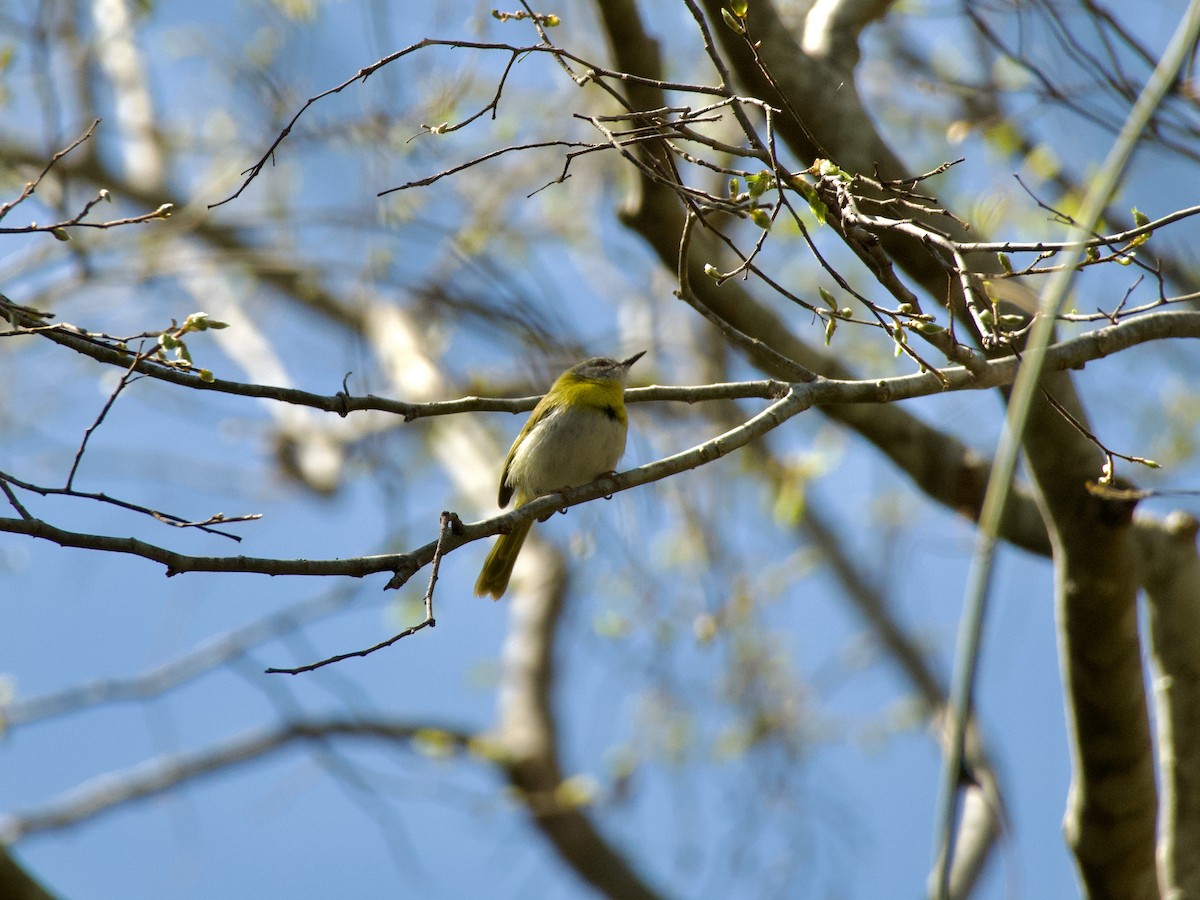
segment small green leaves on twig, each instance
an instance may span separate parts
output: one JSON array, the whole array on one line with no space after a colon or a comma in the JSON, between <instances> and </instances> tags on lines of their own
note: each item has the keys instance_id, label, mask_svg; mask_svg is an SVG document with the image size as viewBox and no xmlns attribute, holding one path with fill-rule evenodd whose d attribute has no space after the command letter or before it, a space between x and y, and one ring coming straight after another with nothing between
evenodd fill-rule
<instances>
[{"instance_id":1,"label":"small green leaves on twig","mask_svg":"<svg viewBox=\"0 0 1200 900\"><path fill-rule=\"evenodd\" d=\"M166 351L173 351L177 360L189 364L191 363L191 358L185 343L176 338L172 333L164 331L158 335L158 343L159 347Z\"/></svg>"},{"instance_id":2,"label":"small green leaves on twig","mask_svg":"<svg viewBox=\"0 0 1200 900\"><path fill-rule=\"evenodd\" d=\"M755 174L747 177L747 189L750 198L756 200L764 194L769 189L775 186L775 180L773 174L767 170L763 170Z\"/></svg>"},{"instance_id":3,"label":"small green leaves on twig","mask_svg":"<svg viewBox=\"0 0 1200 900\"><path fill-rule=\"evenodd\" d=\"M746 3L742 0L732 0L730 7L721 9L722 17L725 23L731 30L740 35L745 35L746 31L744 21L746 9ZM742 10L740 15L732 10L736 7Z\"/></svg>"},{"instance_id":4,"label":"small green leaves on twig","mask_svg":"<svg viewBox=\"0 0 1200 900\"><path fill-rule=\"evenodd\" d=\"M768 208L757 204L765 192L776 185L773 174L766 169L757 173L745 176L746 190L742 190L741 178L731 177L728 182L728 197L731 202L746 210L745 214L760 228L765 231L770 230L774 218Z\"/></svg>"},{"instance_id":5,"label":"small green leaves on twig","mask_svg":"<svg viewBox=\"0 0 1200 900\"><path fill-rule=\"evenodd\" d=\"M531 20L543 27L555 27L561 24L561 20L556 14L540 14L523 11L508 12L492 9L491 14L493 18L501 22Z\"/></svg>"},{"instance_id":6,"label":"small green leaves on twig","mask_svg":"<svg viewBox=\"0 0 1200 900\"><path fill-rule=\"evenodd\" d=\"M1149 224L1150 220L1148 216L1135 207L1131 211L1136 226L1140 228ZM1153 232L1149 231L1135 236L1130 240L1130 245L1134 247L1140 246L1146 243Z\"/></svg>"},{"instance_id":7,"label":"small green leaves on twig","mask_svg":"<svg viewBox=\"0 0 1200 900\"><path fill-rule=\"evenodd\" d=\"M839 309L835 298L832 293L823 287L818 286L818 293L824 303L829 307L831 313L828 317L823 317L825 321L825 346L829 346L833 335L836 330L838 317L842 317L842 313ZM846 313L850 312L847 308Z\"/></svg>"},{"instance_id":8,"label":"small green leaves on twig","mask_svg":"<svg viewBox=\"0 0 1200 900\"><path fill-rule=\"evenodd\" d=\"M156 354L160 361L186 368L192 367L192 357L182 336L189 333L206 331L212 329L222 329L228 327L227 323L211 319L206 312L197 312L188 316L182 325L177 325L174 319L170 328L157 334L157 342L160 349ZM202 381L211 382L215 379L210 370L202 369L199 374ZM163 359L162 351L174 353L174 360Z\"/></svg>"},{"instance_id":9,"label":"small green leaves on twig","mask_svg":"<svg viewBox=\"0 0 1200 900\"><path fill-rule=\"evenodd\" d=\"M838 178L848 183L852 180L850 175L830 160L822 158L818 158L814 162L809 171L822 177Z\"/></svg>"},{"instance_id":10,"label":"small green leaves on twig","mask_svg":"<svg viewBox=\"0 0 1200 900\"><path fill-rule=\"evenodd\" d=\"M181 334L193 331L204 331L210 329L223 329L228 327L228 323L210 319L207 313L203 312L197 312L188 316L180 330Z\"/></svg>"}]
</instances>

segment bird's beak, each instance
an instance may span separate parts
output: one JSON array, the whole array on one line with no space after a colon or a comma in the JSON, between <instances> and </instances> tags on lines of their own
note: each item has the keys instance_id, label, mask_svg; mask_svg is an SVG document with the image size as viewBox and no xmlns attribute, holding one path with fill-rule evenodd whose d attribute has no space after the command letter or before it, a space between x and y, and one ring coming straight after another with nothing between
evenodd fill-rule
<instances>
[{"instance_id":1,"label":"bird's beak","mask_svg":"<svg viewBox=\"0 0 1200 900\"><path fill-rule=\"evenodd\" d=\"M620 363L622 367L627 369L647 352L643 350L637 353Z\"/></svg>"}]
</instances>

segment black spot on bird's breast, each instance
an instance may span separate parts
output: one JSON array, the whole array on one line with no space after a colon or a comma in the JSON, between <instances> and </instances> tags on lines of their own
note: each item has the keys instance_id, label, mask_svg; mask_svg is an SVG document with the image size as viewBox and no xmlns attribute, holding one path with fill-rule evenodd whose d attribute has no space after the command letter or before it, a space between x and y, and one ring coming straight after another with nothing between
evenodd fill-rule
<instances>
[{"instance_id":1,"label":"black spot on bird's breast","mask_svg":"<svg viewBox=\"0 0 1200 900\"><path fill-rule=\"evenodd\" d=\"M604 415L612 421L620 421L620 413L614 405L609 404L602 408Z\"/></svg>"}]
</instances>

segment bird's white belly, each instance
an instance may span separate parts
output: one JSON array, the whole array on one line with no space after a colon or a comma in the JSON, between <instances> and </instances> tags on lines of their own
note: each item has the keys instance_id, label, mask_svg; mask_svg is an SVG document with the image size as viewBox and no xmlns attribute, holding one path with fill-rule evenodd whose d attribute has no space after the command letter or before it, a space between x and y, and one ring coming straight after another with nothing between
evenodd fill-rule
<instances>
[{"instance_id":1,"label":"bird's white belly","mask_svg":"<svg viewBox=\"0 0 1200 900\"><path fill-rule=\"evenodd\" d=\"M587 483L604 473L614 470L625 448L627 426L596 409L571 410L560 407L547 416L524 440L514 454L509 471L508 483L514 487L518 494L524 493L532 497Z\"/></svg>"}]
</instances>

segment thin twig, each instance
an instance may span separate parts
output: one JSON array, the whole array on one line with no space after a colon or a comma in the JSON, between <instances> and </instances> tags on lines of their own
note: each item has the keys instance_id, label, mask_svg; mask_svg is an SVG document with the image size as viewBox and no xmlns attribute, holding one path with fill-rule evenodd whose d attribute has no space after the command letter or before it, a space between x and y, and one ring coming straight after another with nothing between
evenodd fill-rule
<instances>
[{"instance_id":1,"label":"thin twig","mask_svg":"<svg viewBox=\"0 0 1200 900\"><path fill-rule=\"evenodd\" d=\"M25 520L33 520L33 516L28 511L20 501L12 490L7 479L0 473L0 488L6 496L20 517Z\"/></svg>"},{"instance_id":2,"label":"thin twig","mask_svg":"<svg viewBox=\"0 0 1200 900\"><path fill-rule=\"evenodd\" d=\"M681 235L677 268L677 276L679 285L678 296L694 309L711 322L732 342L743 347L753 355L765 357L771 361L778 370L794 381L815 381L818 376L795 361L785 356L767 344L746 334L717 314L695 296L690 283L691 233L697 217L690 212L686 215Z\"/></svg>"},{"instance_id":3,"label":"thin twig","mask_svg":"<svg viewBox=\"0 0 1200 900\"><path fill-rule=\"evenodd\" d=\"M138 362L146 358L148 354L140 350L130 364L107 399L96 418L85 430L83 437L75 454L64 488L68 492L73 489L73 482L91 437L102 424L121 392L130 384Z\"/></svg>"},{"instance_id":4,"label":"thin twig","mask_svg":"<svg viewBox=\"0 0 1200 900\"><path fill-rule=\"evenodd\" d=\"M151 517L165 524L183 528L193 528L240 542L242 538L238 535L211 527L215 524L227 524L262 519L262 514L245 514L231 517L217 512L204 521L189 521L183 517L110 496L101 492L89 492L65 488L55 488L32 484L0 470L0 485L8 485L43 496L62 496L99 502ZM26 515L31 519L35 517Z\"/></svg>"},{"instance_id":5,"label":"thin twig","mask_svg":"<svg viewBox=\"0 0 1200 900\"><path fill-rule=\"evenodd\" d=\"M316 662L293 668L267 668L265 674L287 674L294 675L312 671L352 658L362 658L393 645L402 639L410 636L425 628L431 628L436 626L433 608L433 592L439 576L440 564L445 552L445 541L448 534L462 531L462 523L457 514L444 510L440 517L440 529L431 565L431 573L424 599L425 616L422 621L394 635L390 638L367 648L335 655Z\"/></svg>"},{"instance_id":6,"label":"thin twig","mask_svg":"<svg viewBox=\"0 0 1200 900\"><path fill-rule=\"evenodd\" d=\"M81 136L77 138L66 147L53 154L45 166L32 182L27 183L17 198L13 200L0 205L0 221L4 218L11 210L31 196L57 162L92 137L102 119L96 117Z\"/></svg>"},{"instance_id":7,"label":"thin twig","mask_svg":"<svg viewBox=\"0 0 1200 900\"><path fill-rule=\"evenodd\" d=\"M357 82L362 81L381 68L404 57L427 48L437 47L506 52L512 59L531 54L547 53L561 60L570 60L586 68L586 79L602 85L602 79L608 78L628 82L649 84L662 90L721 96L722 92L707 86L650 79L618 72L594 64L566 50L544 44L516 46L510 44L426 38L388 55L361 69L339 84L309 98L276 136L267 150L257 161L243 172L243 181L233 193L221 200L209 205L210 209L226 204L239 197L273 159L276 152L308 109L325 98L339 93ZM477 119L493 106L489 103L463 123L426 129L442 133L455 129Z\"/></svg>"}]
</instances>

